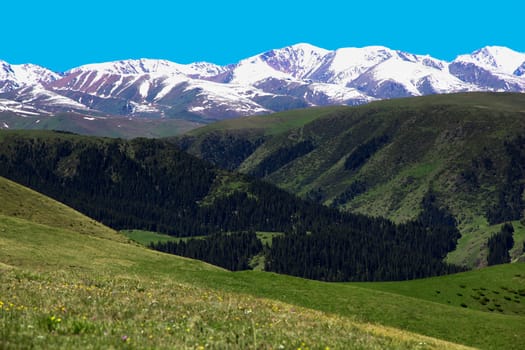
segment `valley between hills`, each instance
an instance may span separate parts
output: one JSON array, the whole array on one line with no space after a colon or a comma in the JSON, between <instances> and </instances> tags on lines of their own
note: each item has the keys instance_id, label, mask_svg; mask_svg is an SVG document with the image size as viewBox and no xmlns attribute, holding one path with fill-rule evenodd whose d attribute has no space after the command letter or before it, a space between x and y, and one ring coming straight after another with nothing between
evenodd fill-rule
<instances>
[{"instance_id":1,"label":"valley between hills","mask_svg":"<svg viewBox=\"0 0 525 350\"><path fill-rule=\"evenodd\" d=\"M95 348L223 348L397 349L466 349L472 347L488 349L520 349L523 330L525 277L523 264L517 263L437 278L395 283L325 283L254 271L232 273L198 261L152 251L125 239L122 235L55 201L5 179L0 179L2 199L0 219L0 239L1 255L0 342L5 349L16 349L31 346L42 348L90 347ZM488 308L499 306L499 310L491 311L479 303L482 294L490 299Z\"/></svg>"},{"instance_id":2,"label":"valley between hills","mask_svg":"<svg viewBox=\"0 0 525 350\"><path fill-rule=\"evenodd\" d=\"M360 106L317 107L221 121L174 137L118 139L59 131L14 130L0 130L0 343L3 348L52 348L325 349L521 349L525 313L525 95L518 93L484 93L478 92L378 101Z\"/></svg>"}]
</instances>

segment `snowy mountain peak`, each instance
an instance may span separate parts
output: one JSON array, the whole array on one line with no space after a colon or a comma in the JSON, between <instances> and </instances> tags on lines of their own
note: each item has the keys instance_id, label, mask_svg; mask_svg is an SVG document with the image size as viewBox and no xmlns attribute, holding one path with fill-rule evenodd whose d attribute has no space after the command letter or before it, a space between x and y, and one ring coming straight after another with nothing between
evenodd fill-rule
<instances>
[{"instance_id":1,"label":"snowy mountain peak","mask_svg":"<svg viewBox=\"0 0 525 350\"><path fill-rule=\"evenodd\" d=\"M290 74L292 77L301 79L314 69L321 63L323 58L330 51L305 43L300 43L294 45L266 52L260 55L261 59L272 68L281 72Z\"/></svg>"},{"instance_id":2,"label":"snowy mountain peak","mask_svg":"<svg viewBox=\"0 0 525 350\"><path fill-rule=\"evenodd\" d=\"M168 76L183 75L199 77L203 77L214 76L221 73L224 69L220 66L205 62L192 63L186 65L180 64L166 60L154 59L147 59L143 58L139 59L123 60L103 63L89 64L74 68L66 73L71 74L82 72L95 72L103 74L126 75L139 75L150 74L158 76Z\"/></svg>"},{"instance_id":3,"label":"snowy mountain peak","mask_svg":"<svg viewBox=\"0 0 525 350\"><path fill-rule=\"evenodd\" d=\"M32 85L37 83L46 84L57 80L61 78L61 75L52 71L48 69L37 65L31 64L23 64L21 65L13 65L11 66L15 75L17 76L18 80L26 84Z\"/></svg>"},{"instance_id":4,"label":"snowy mountain peak","mask_svg":"<svg viewBox=\"0 0 525 350\"><path fill-rule=\"evenodd\" d=\"M353 47L347 48L341 48L330 52L324 57L323 62L310 76L311 80L344 85L348 85L355 79L372 67L390 58L394 55L394 51L382 46L368 46L370 47L357 48Z\"/></svg>"},{"instance_id":5,"label":"snowy mountain peak","mask_svg":"<svg viewBox=\"0 0 525 350\"><path fill-rule=\"evenodd\" d=\"M387 59L394 55L394 51L385 47L381 46L369 46L361 48L354 47L340 48L334 51L334 55L339 62L347 66L351 64L362 64L365 62L369 62L378 63Z\"/></svg>"},{"instance_id":6,"label":"snowy mountain peak","mask_svg":"<svg viewBox=\"0 0 525 350\"><path fill-rule=\"evenodd\" d=\"M7 92L21 87L44 84L44 85L59 79L60 75L47 69L37 65L31 64L12 65L4 61L0 61L0 92Z\"/></svg>"},{"instance_id":7,"label":"snowy mountain peak","mask_svg":"<svg viewBox=\"0 0 525 350\"><path fill-rule=\"evenodd\" d=\"M276 74L281 78L285 78L286 74L290 78L302 79L310 72L316 68L322 61L323 57L330 51L305 43L300 43L294 45L268 51L240 62L239 67L242 67L247 64L251 65L258 64L266 65L265 69L270 68L269 72L279 72L282 74ZM267 77L276 77L271 74Z\"/></svg>"},{"instance_id":8,"label":"snowy mountain peak","mask_svg":"<svg viewBox=\"0 0 525 350\"><path fill-rule=\"evenodd\" d=\"M300 50L306 52L310 51L313 52L320 52L324 54L325 54L330 51L308 43L302 42L301 43L297 43L289 46L287 47L294 50Z\"/></svg>"},{"instance_id":9,"label":"snowy mountain peak","mask_svg":"<svg viewBox=\"0 0 525 350\"><path fill-rule=\"evenodd\" d=\"M306 63L313 58L317 59L323 57L331 51L323 48L322 48L306 43L298 43L293 45L272 51L281 52L287 52L293 57Z\"/></svg>"},{"instance_id":10,"label":"snowy mountain peak","mask_svg":"<svg viewBox=\"0 0 525 350\"><path fill-rule=\"evenodd\" d=\"M454 61L469 63L473 63L481 66L486 69L495 70L498 72L508 74L513 74L516 70L525 60L525 53L520 53L506 47L498 46L487 46L475 51L469 55L461 55Z\"/></svg>"},{"instance_id":11,"label":"snowy mountain peak","mask_svg":"<svg viewBox=\"0 0 525 350\"><path fill-rule=\"evenodd\" d=\"M427 55L419 55L382 46L352 47L328 50L304 42L264 52L242 60L236 64L221 66L206 62L183 64L157 59L134 59L84 65L60 75L35 65L13 65L0 60L0 97L11 110L36 110L52 113L71 110L111 116L118 115L161 118L178 117L185 118L220 119L311 106L337 104L355 105L378 99L444 93L474 91L500 91L525 92L525 54L501 46L487 46L472 53L460 56L453 62L446 62Z\"/></svg>"},{"instance_id":12,"label":"snowy mountain peak","mask_svg":"<svg viewBox=\"0 0 525 350\"><path fill-rule=\"evenodd\" d=\"M201 78L213 77L221 74L227 71L227 68L222 66L207 62L197 62L182 66L186 69L186 74L193 75L197 76Z\"/></svg>"},{"instance_id":13,"label":"snowy mountain peak","mask_svg":"<svg viewBox=\"0 0 525 350\"><path fill-rule=\"evenodd\" d=\"M140 59L132 59L130 60L124 60L101 63L88 64L73 69L67 72L68 74L80 72L93 71L110 74L129 75L136 75L161 72L159 73L170 73L177 72L180 65L166 60Z\"/></svg>"}]
</instances>

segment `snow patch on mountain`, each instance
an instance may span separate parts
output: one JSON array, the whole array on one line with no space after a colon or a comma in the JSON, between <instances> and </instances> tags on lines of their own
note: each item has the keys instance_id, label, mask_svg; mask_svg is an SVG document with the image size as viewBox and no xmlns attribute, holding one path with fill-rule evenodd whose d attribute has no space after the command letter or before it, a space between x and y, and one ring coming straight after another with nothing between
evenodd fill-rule
<instances>
[{"instance_id":1,"label":"snow patch on mountain","mask_svg":"<svg viewBox=\"0 0 525 350\"><path fill-rule=\"evenodd\" d=\"M37 103L42 105L55 106L53 107L61 106L67 108L82 110L87 110L88 108L84 105L78 102L71 99L48 90L38 85L27 87L22 89L18 92L19 96L19 100L22 104L29 105L33 105Z\"/></svg>"},{"instance_id":2,"label":"snow patch on mountain","mask_svg":"<svg viewBox=\"0 0 525 350\"><path fill-rule=\"evenodd\" d=\"M158 80L157 86L159 87L158 92L153 99L154 101L158 101L162 99L166 96L178 86L185 83L189 82L189 78L182 76L172 76L168 77Z\"/></svg>"},{"instance_id":3,"label":"snow patch on mountain","mask_svg":"<svg viewBox=\"0 0 525 350\"><path fill-rule=\"evenodd\" d=\"M9 112L23 116L49 114L47 111L39 110L34 107L29 105L25 105L22 103L16 101L5 99L0 99L0 112Z\"/></svg>"},{"instance_id":4,"label":"snow patch on mountain","mask_svg":"<svg viewBox=\"0 0 525 350\"><path fill-rule=\"evenodd\" d=\"M320 83L313 83L308 86L309 90L316 94L324 94L328 100L332 104L348 104L353 105L367 103L376 99L353 88L349 88L344 86L332 84Z\"/></svg>"},{"instance_id":5,"label":"snow patch on mountain","mask_svg":"<svg viewBox=\"0 0 525 350\"><path fill-rule=\"evenodd\" d=\"M248 87L238 84L233 84L229 85L200 80L192 82L185 87L185 91L196 91L196 95L195 99L199 104L192 103L189 110L196 113L201 114L205 112L213 112L213 109L218 109L227 115L240 113L242 115L270 113L271 111L261 106L251 99L257 96L269 95L262 91L252 87Z\"/></svg>"},{"instance_id":6,"label":"snow patch on mountain","mask_svg":"<svg viewBox=\"0 0 525 350\"><path fill-rule=\"evenodd\" d=\"M286 80L291 80L292 76L291 74L279 71L267 64L263 57L259 56L255 56L250 58L243 60L237 64L233 70L233 77L229 83L247 85L253 85L256 83L266 79L271 78Z\"/></svg>"},{"instance_id":7,"label":"snow patch on mountain","mask_svg":"<svg viewBox=\"0 0 525 350\"><path fill-rule=\"evenodd\" d=\"M411 95L416 96L425 94L419 90L418 85L424 78L430 83L435 93L443 93L449 91L465 91L472 87L455 77L442 70L422 65L412 61L398 59L390 59L374 67L369 73L373 76L373 80L377 81L380 84L386 81L394 81L404 86Z\"/></svg>"},{"instance_id":8,"label":"snow patch on mountain","mask_svg":"<svg viewBox=\"0 0 525 350\"><path fill-rule=\"evenodd\" d=\"M496 46L488 46L475 51L471 54L458 56L454 62L460 62L473 63L489 70L512 75L520 65L525 62L525 53L520 53L506 47Z\"/></svg>"}]
</instances>

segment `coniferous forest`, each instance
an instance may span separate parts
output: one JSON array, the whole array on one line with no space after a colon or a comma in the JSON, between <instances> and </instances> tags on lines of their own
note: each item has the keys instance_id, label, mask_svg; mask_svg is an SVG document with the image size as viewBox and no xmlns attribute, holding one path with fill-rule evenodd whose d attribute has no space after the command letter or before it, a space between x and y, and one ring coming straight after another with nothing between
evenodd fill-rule
<instances>
[{"instance_id":1,"label":"coniferous forest","mask_svg":"<svg viewBox=\"0 0 525 350\"><path fill-rule=\"evenodd\" d=\"M461 271L457 266L445 264L443 260L447 253L455 248L457 240L460 236L454 218L445 210L436 207L434 193L428 193L422 203L423 210L416 221L401 225L395 225L387 220L375 219L367 231L368 235L363 235L361 231L344 229L337 225L330 225L319 227L311 233L303 231L275 238L266 260L266 270L314 279L333 281L371 281L412 279Z\"/></svg>"},{"instance_id":2,"label":"coniferous forest","mask_svg":"<svg viewBox=\"0 0 525 350\"><path fill-rule=\"evenodd\" d=\"M186 241L174 242L176 241L158 242L151 242L149 247L156 250L168 253L201 260L220 266L232 271L245 270L250 269L249 263L251 258L262 251L263 247L261 242L257 237L255 231L247 231L228 234L213 234L203 239L195 238Z\"/></svg>"},{"instance_id":3,"label":"coniferous forest","mask_svg":"<svg viewBox=\"0 0 525 350\"><path fill-rule=\"evenodd\" d=\"M505 175L503 180L498 189L497 198L497 202L487 210L486 216L491 224L501 223L507 221L516 220L520 219L525 208L525 204L522 195L525 185L521 179L525 176L525 136L521 135L512 140L504 143L506 154L509 159L509 163L505 170Z\"/></svg>"},{"instance_id":4,"label":"coniferous forest","mask_svg":"<svg viewBox=\"0 0 525 350\"><path fill-rule=\"evenodd\" d=\"M90 138L58 133L6 133L0 141L0 175L6 177L52 197L115 229L140 229L162 232L177 236L212 235L209 240L181 244L165 250L199 258L233 269L246 268L246 258L230 260L230 255L239 253L243 246L249 252L259 249L253 238L236 240L236 235L218 235L227 232L250 230L284 232L284 236L275 239L271 248L266 253L266 270L311 278L334 281L397 280L439 275L458 269L443 263L444 256L455 247L459 235L453 218L435 205L434 197L431 192L422 203L423 212L417 220L401 225L396 225L385 219L346 213L312 202L303 200L270 184L241 175L218 170L208 163L182 152L175 146L163 140L138 139L130 140Z\"/></svg>"},{"instance_id":5,"label":"coniferous forest","mask_svg":"<svg viewBox=\"0 0 525 350\"><path fill-rule=\"evenodd\" d=\"M494 234L488 239L489 254L487 259L488 265L494 265L508 263L511 261L509 251L514 245L514 240L513 238L514 228L511 223L506 223L501 228L500 232Z\"/></svg>"}]
</instances>

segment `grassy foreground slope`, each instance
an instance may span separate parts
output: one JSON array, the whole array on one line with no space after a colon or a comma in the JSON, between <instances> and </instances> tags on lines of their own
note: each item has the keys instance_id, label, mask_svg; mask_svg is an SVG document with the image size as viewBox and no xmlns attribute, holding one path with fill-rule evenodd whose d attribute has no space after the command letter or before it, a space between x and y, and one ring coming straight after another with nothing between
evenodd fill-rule
<instances>
[{"instance_id":1,"label":"grassy foreground slope","mask_svg":"<svg viewBox=\"0 0 525 350\"><path fill-rule=\"evenodd\" d=\"M155 253L140 248L36 224L24 220L0 216L1 246L4 253L0 270L0 306L0 343L3 348L28 348L32 346L54 348L71 348L76 346L98 348L120 347L129 348L144 348L245 349L274 348L349 349L462 348L456 345L394 329L357 322L349 318L295 306L268 299L263 299L191 284L187 282L191 273L203 272L207 275L215 275L219 270L201 263Z\"/></svg>"},{"instance_id":2,"label":"grassy foreground slope","mask_svg":"<svg viewBox=\"0 0 525 350\"><path fill-rule=\"evenodd\" d=\"M65 205L8 179L0 177L0 215L23 218L32 222L59 228L71 230L76 232L119 241L125 241L121 235L119 235L113 230Z\"/></svg>"},{"instance_id":3,"label":"grassy foreground slope","mask_svg":"<svg viewBox=\"0 0 525 350\"><path fill-rule=\"evenodd\" d=\"M3 348L52 347L70 347L203 348L307 348L400 348L447 348L454 349L460 346L398 330L402 329L476 347L518 349L522 344L524 318L520 316L486 312L428 301L418 297L404 296L397 290L376 291L367 284L326 283L261 272L231 273L201 262L158 253L136 245L65 229L62 223L37 224L24 218L0 215L0 342ZM18 205L23 206L38 199L38 194L19 187ZM497 270L489 270L482 278L488 283L501 272ZM504 283L511 288L519 288L512 279ZM512 268L525 270L523 264L515 264ZM456 276L458 284L462 278L463 274Z\"/></svg>"},{"instance_id":4,"label":"grassy foreground slope","mask_svg":"<svg viewBox=\"0 0 525 350\"><path fill-rule=\"evenodd\" d=\"M372 291L351 285L323 283L264 273L230 273L199 262L158 253L135 246L32 223L26 220L0 216L0 226L2 315L0 336L6 348L24 348L36 340L40 345L64 347L93 345L97 347L117 346L125 344L139 348L177 347L194 348L278 348L281 344L286 348L308 347L313 348L456 348L456 346L403 331L364 323L386 324L486 348L519 348L523 329L523 318L504 315L495 315L427 302L390 293Z\"/></svg>"},{"instance_id":5,"label":"grassy foreground slope","mask_svg":"<svg viewBox=\"0 0 525 350\"><path fill-rule=\"evenodd\" d=\"M461 349L461 346L395 329L358 322L351 318L312 310L280 302L222 290L212 282L205 282L207 277L214 276L234 280L235 275L200 262L157 253L137 246L34 223L23 219L0 215L0 347L4 349L45 348L125 348L256 349L264 348L357 349L404 348L425 349Z\"/></svg>"}]
</instances>

